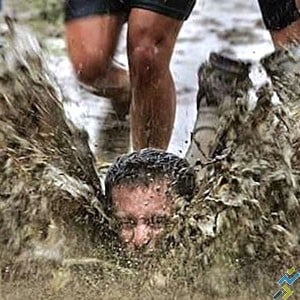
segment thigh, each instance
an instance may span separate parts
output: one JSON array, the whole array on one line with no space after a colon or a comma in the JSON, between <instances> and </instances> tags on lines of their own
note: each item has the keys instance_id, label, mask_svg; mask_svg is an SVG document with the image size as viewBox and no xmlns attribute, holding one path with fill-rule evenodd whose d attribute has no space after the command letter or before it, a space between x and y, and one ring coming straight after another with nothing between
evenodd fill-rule
<instances>
[{"instance_id":1,"label":"thigh","mask_svg":"<svg viewBox=\"0 0 300 300\"><path fill-rule=\"evenodd\" d=\"M66 37L69 53L72 61L76 63L82 61L92 60L93 61L99 59L100 61L105 59L110 60L113 56L118 40L122 23L121 17L116 15L110 16L104 15L106 16L94 16L76 19L73 20L66 23Z\"/></svg>"},{"instance_id":2,"label":"thigh","mask_svg":"<svg viewBox=\"0 0 300 300\"><path fill-rule=\"evenodd\" d=\"M144 48L151 47L155 47L157 56L162 59L161 62L168 65L170 60L177 37L183 22L179 20L151 11L145 9L133 8L130 12L128 20L128 49L129 59L134 50L140 47Z\"/></svg>"},{"instance_id":3,"label":"thigh","mask_svg":"<svg viewBox=\"0 0 300 300\"><path fill-rule=\"evenodd\" d=\"M70 57L76 69L80 68L81 63L85 64L90 67L94 64L99 64L110 61L112 58L117 44L121 28L124 21L124 5L118 0L65 0L65 7L66 33L66 38Z\"/></svg>"}]
</instances>

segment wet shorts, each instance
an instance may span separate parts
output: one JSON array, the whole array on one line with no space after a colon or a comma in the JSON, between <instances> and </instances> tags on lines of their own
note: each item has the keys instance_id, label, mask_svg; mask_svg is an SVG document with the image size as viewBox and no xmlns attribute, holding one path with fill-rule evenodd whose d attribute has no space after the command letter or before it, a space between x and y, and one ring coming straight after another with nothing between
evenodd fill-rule
<instances>
[{"instance_id":1,"label":"wet shorts","mask_svg":"<svg viewBox=\"0 0 300 300\"><path fill-rule=\"evenodd\" d=\"M284 28L300 18L300 15L295 3L295 0L258 0L261 10L264 22L267 29L272 30L279 30Z\"/></svg>"},{"instance_id":2,"label":"wet shorts","mask_svg":"<svg viewBox=\"0 0 300 300\"><path fill-rule=\"evenodd\" d=\"M132 8L140 8L145 9L171 17L175 19L182 20L186 20L189 16L195 4L196 0L65 0L65 17L66 21L78 18L85 17L93 15L112 14L121 13L128 14Z\"/></svg>"}]
</instances>

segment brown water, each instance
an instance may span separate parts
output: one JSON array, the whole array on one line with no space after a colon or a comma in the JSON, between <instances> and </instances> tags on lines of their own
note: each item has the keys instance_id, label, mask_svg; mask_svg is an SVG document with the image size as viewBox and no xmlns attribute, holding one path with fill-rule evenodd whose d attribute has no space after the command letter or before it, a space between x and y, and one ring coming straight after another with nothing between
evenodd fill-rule
<instances>
[{"instance_id":1,"label":"brown water","mask_svg":"<svg viewBox=\"0 0 300 300\"><path fill-rule=\"evenodd\" d=\"M211 51L223 50L228 53L235 54L237 57L256 61L266 54L272 51L273 47L268 33L263 27L258 6L255 0L249 1L224 1L220 0L210 1L198 0L190 19L184 24L176 45L171 67L175 78L177 93L177 110L174 128L169 150L183 157L188 146L196 114L197 71L199 66L208 56ZM99 98L80 90L75 80L66 52L65 44L62 38L45 38L49 51L49 60L51 68L56 75L59 82L70 99L65 105L68 114L79 126L83 126L89 131L91 147L101 160L110 161L117 155L128 151L129 137L128 123L120 123L114 114L108 100ZM125 34L127 29L125 25L116 55L116 59L127 66ZM16 3L21 1L11 0Z\"/></svg>"}]
</instances>

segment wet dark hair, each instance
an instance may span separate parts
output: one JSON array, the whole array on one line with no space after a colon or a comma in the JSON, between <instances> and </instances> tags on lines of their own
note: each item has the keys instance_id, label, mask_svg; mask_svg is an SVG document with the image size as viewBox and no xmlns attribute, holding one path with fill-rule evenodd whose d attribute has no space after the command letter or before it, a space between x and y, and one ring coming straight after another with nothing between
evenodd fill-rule
<instances>
[{"instance_id":1,"label":"wet dark hair","mask_svg":"<svg viewBox=\"0 0 300 300\"><path fill-rule=\"evenodd\" d=\"M133 153L119 157L115 163L108 170L105 181L105 190L107 203L106 208L111 208L112 204L112 191L113 187L127 184L132 185L139 184L141 183L147 185L156 180L166 178L170 183L170 187L175 194L182 197L187 201L191 200L195 193L196 187L196 177L194 169L188 164L187 160L181 158L171 153L154 149L144 149Z\"/></svg>"}]
</instances>

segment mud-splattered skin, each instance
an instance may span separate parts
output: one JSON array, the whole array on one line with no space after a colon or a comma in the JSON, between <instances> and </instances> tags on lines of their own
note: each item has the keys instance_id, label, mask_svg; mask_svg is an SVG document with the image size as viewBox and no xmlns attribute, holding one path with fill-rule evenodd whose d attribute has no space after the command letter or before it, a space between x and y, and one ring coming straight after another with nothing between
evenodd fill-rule
<instances>
[{"instance_id":1,"label":"mud-splattered skin","mask_svg":"<svg viewBox=\"0 0 300 300\"><path fill-rule=\"evenodd\" d=\"M173 208L173 203L171 197L168 192L168 185L166 180L162 181L156 181L148 185L123 185L114 187L112 193L112 199L114 210L114 214L117 219L119 226L119 237L125 244L129 250L138 250L142 248L146 250L155 249L158 245L163 235L166 223L170 220Z\"/></svg>"}]
</instances>

